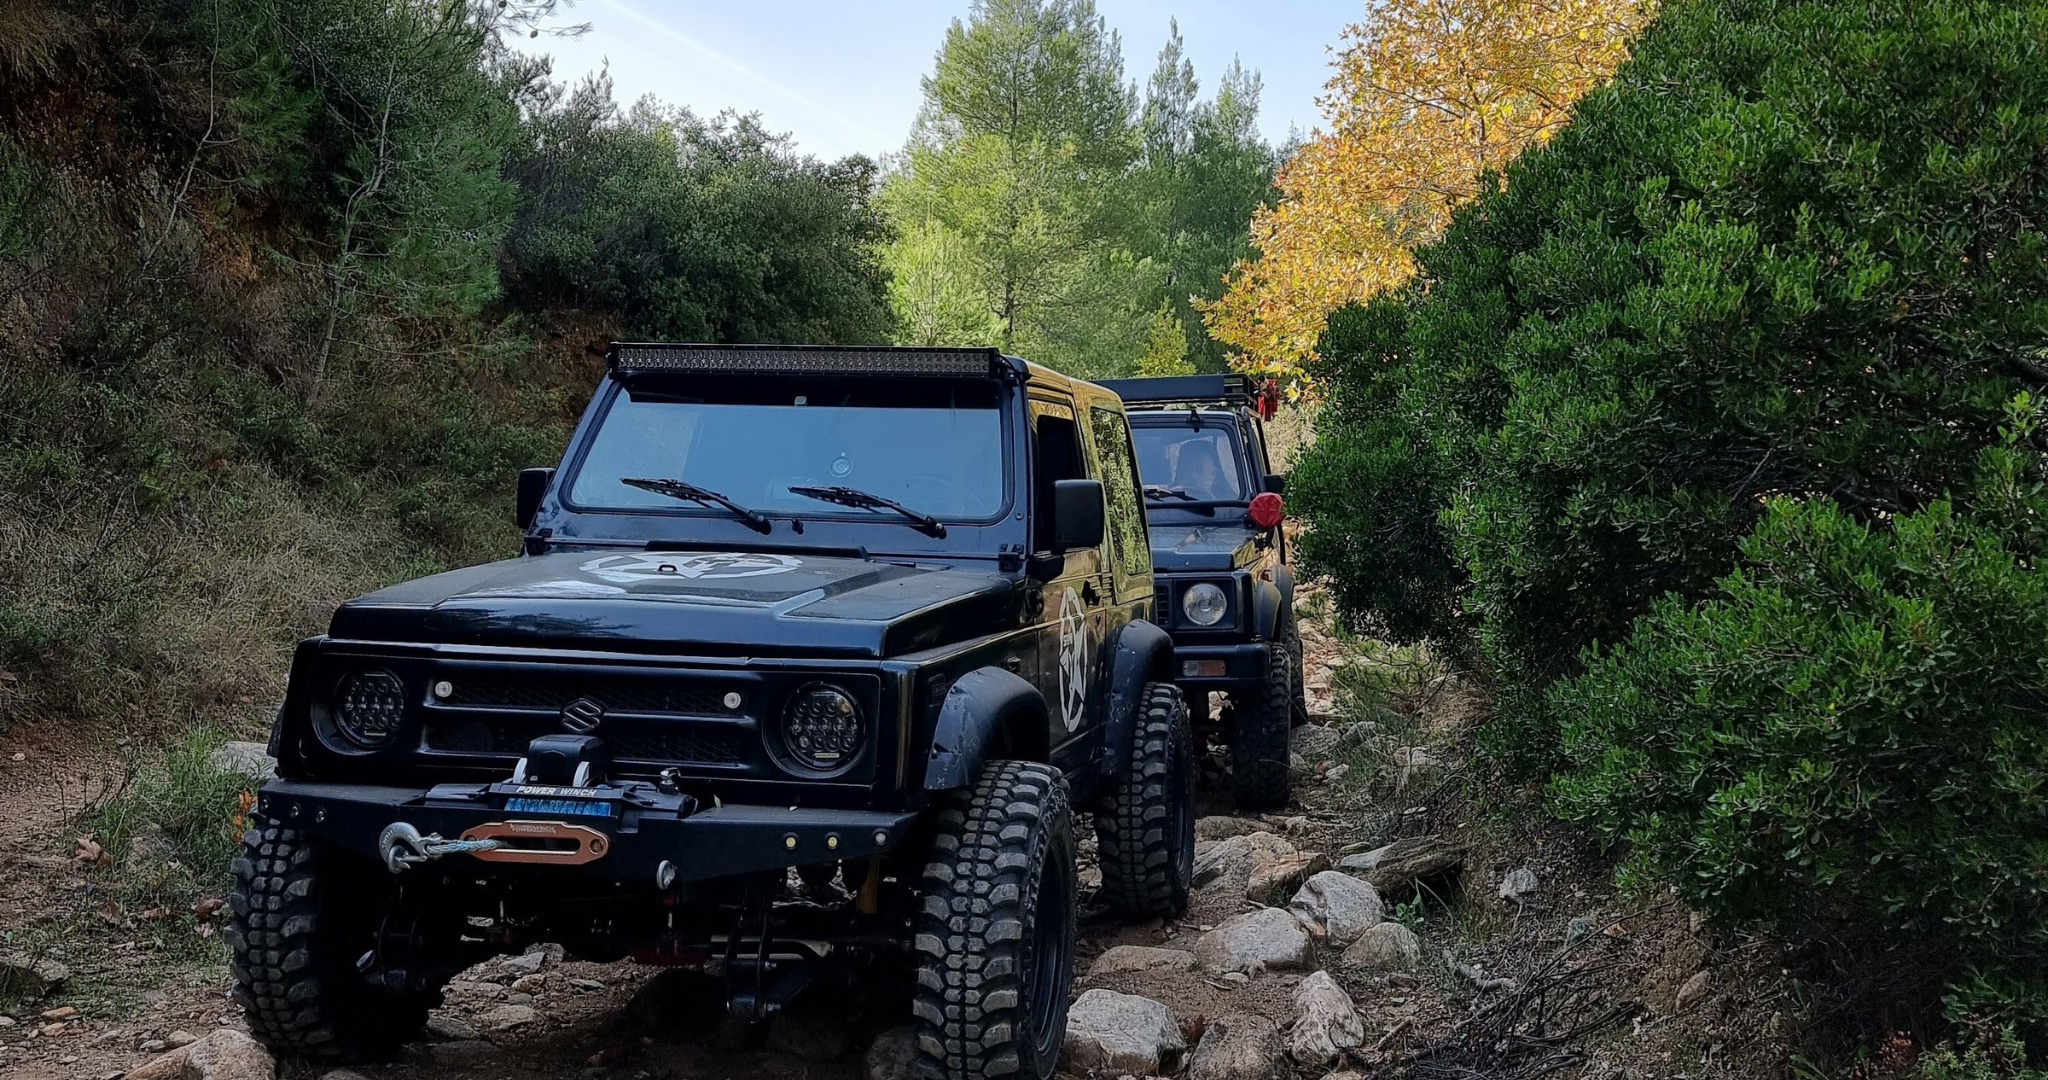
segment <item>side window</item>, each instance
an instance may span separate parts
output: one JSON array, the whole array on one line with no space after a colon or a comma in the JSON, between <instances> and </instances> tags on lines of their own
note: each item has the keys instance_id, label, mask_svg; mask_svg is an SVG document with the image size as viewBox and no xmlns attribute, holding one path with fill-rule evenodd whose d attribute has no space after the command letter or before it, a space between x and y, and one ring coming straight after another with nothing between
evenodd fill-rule
<instances>
[{"instance_id":1,"label":"side window","mask_svg":"<svg viewBox=\"0 0 2048 1080\"><path fill-rule=\"evenodd\" d=\"M1127 423L1123 414L1110 409L1096 408L1091 410L1091 428L1102 469L1109 530L1114 536L1124 575L1138 576L1151 573L1150 548L1142 506L1142 486L1138 476Z\"/></svg>"},{"instance_id":2,"label":"side window","mask_svg":"<svg viewBox=\"0 0 2048 1080\"><path fill-rule=\"evenodd\" d=\"M1035 551L1049 552L1053 545L1051 508L1055 481L1070 479L1085 479L1087 475L1076 425L1071 416L1049 409L1035 416L1033 447L1034 501L1038 509L1033 518L1033 547Z\"/></svg>"}]
</instances>

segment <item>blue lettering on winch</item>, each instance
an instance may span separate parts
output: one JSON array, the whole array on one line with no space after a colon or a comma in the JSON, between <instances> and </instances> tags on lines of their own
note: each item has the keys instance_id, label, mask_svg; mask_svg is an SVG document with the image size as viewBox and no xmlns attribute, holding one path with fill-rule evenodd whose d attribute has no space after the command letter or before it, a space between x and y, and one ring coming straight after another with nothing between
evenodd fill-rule
<instances>
[{"instance_id":1,"label":"blue lettering on winch","mask_svg":"<svg viewBox=\"0 0 2048 1080\"><path fill-rule=\"evenodd\" d=\"M611 817L612 807L607 803L576 800L512 798L507 800L505 808L507 812L536 813L540 814Z\"/></svg>"}]
</instances>

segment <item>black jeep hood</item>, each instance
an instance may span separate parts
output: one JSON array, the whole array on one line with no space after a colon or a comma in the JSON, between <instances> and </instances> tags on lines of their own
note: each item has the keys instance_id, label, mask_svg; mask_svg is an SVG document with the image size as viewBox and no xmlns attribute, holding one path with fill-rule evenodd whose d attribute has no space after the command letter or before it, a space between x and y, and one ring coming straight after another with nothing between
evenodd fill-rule
<instances>
[{"instance_id":1,"label":"black jeep hood","mask_svg":"<svg viewBox=\"0 0 2048 1080\"><path fill-rule=\"evenodd\" d=\"M402 583L344 603L334 614L329 635L343 639L728 654L890 656L1013 625L1018 615L1017 577L977 570L803 554L740 552L583 552L560 552L481 565Z\"/></svg>"},{"instance_id":2,"label":"black jeep hood","mask_svg":"<svg viewBox=\"0 0 2048 1080\"><path fill-rule=\"evenodd\" d=\"M1264 534L1245 520L1241 519L1202 523L1153 523L1149 531L1155 570L1161 573L1230 570L1253 560L1255 541Z\"/></svg>"}]
</instances>

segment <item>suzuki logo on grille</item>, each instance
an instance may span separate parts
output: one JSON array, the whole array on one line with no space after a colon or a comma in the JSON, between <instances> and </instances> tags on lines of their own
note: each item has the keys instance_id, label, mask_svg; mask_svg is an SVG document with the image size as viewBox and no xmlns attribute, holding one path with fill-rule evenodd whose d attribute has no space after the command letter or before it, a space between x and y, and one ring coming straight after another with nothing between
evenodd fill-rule
<instances>
[{"instance_id":1,"label":"suzuki logo on grille","mask_svg":"<svg viewBox=\"0 0 2048 1080\"><path fill-rule=\"evenodd\" d=\"M563 708L560 714L561 724L564 729L575 734L588 734L595 731L603 721L605 714L603 706L597 702L587 698L579 698Z\"/></svg>"}]
</instances>

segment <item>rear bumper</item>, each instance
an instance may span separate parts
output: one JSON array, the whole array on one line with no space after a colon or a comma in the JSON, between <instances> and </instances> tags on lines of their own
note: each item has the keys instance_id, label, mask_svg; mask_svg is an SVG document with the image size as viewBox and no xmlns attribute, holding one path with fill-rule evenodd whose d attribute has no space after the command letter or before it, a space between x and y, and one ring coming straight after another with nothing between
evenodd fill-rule
<instances>
[{"instance_id":1,"label":"rear bumper","mask_svg":"<svg viewBox=\"0 0 2048 1080\"><path fill-rule=\"evenodd\" d=\"M1176 644L1174 652L1174 679L1183 689L1199 691L1242 692L1253 690L1263 685L1270 663L1271 650L1266 642L1249 642L1240 644L1199 646Z\"/></svg>"},{"instance_id":2,"label":"rear bumper","mask_svg":"<svg viewBox=\"0 0 2048 1080\"><path fill-rule=\"evenodd\" d=\"M595 831L603 837L602 854L575 865L537 866L492 862L461 852L441 859L474 870L502 870L655 886L657 870L665 861L674 865L676 884L882 854L904 842L918 816L913 812L832 810L730 805L697 809L686 799L681 806L628 805L609 817L510 811L496 807L480 787L468 797L447 787L432 789L274 780L261 788L259 811L278 823L380 860L379 838L388 826L403 821L423 835L453 840L470 830L506 822L553 822Z\"/></svg>"}]
</instances>

